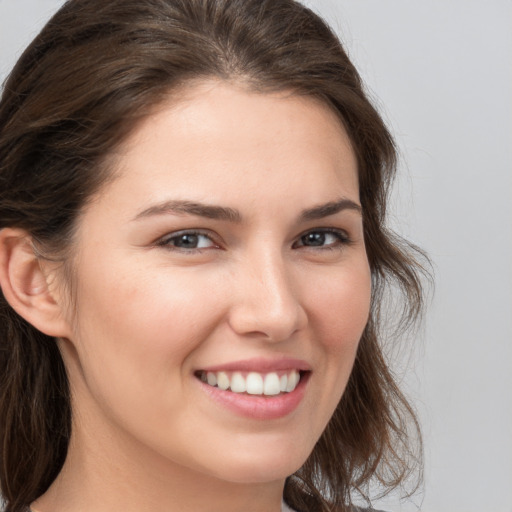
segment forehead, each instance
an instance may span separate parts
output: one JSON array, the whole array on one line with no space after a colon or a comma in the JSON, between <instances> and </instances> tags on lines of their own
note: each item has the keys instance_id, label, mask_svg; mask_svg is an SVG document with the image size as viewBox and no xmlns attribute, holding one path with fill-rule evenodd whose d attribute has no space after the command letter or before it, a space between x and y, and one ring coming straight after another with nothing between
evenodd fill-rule
<instances>
[{"instance_id":1,"label":"forehead","mask_svg":"<svg viewBox=\"0 0 512 512\"><path fill-rule=\"evenodd\" d=\"M216 81L208 81L185 88L154 108L153 112L140 123L116 153L115 164L117 178L112 184L119 194L137 190L140 198L156 199L157 194L172 193L185 199L210 200L218 198L221 203L239 198L255 201L264 198L269 200L294 191L297 200L303 197L311 203L321 203L333 188L332 197L346 196L358 201L357 163L348 137L338 116L325 104L311 97L298 95L291 92L267 93L249 91L240 85ZM233 198L227 197L231 191Z\"/></svg>"}]
</instances>

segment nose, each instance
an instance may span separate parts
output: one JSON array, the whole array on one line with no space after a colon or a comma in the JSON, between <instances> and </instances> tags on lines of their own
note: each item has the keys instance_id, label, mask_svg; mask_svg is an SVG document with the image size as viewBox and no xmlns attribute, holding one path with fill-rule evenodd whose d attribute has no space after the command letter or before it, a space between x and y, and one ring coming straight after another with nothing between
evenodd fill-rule
<instances>
[{"instance_id":1,"label":"nose","mask_svg":"<svg viewBox=\"0 0 512 512\"><path fill-rule=\"evenodd\" d=\"M286 264L281 255L259 254L241 264L235 273L233 285L232 305L229 316L229 322L232 329L239 335L263 339L267 341L278 342L287 340L296 332L302 330L307 324L307 315L299 297L297 283L294 283Z\"/></svg>"}]
</instances>

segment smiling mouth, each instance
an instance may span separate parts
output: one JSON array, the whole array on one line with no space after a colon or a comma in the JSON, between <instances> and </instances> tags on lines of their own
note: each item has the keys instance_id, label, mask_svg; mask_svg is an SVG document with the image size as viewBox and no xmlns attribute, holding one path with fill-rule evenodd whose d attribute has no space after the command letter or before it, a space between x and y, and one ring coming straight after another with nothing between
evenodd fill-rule
<instances>
[{"instance_id":1,"label":"smiling mouth","mask_svg":"<svg viewBox=\"0 0 512 512\"><path fill-rule=\"evenodd\" d=\"M308 372L292 369L294 370L263 373L256 372L218 371L199 371L195 373L195 376L207 385L235 393L259 396L275 396L294 391L299 383L303 375Z\"/></svg>"}]
</instances>

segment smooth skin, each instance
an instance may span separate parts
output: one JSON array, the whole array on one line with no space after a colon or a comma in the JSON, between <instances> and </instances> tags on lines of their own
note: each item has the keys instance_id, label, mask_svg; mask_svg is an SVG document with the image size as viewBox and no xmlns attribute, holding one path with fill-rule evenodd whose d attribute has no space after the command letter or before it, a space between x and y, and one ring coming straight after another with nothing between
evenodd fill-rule
<instances>
[{"instance_id":1,"label":"smooth skin","mask_svg":"<svg viewBox=\"0 0 512 512\"><path fill-rule=\"evenodd\" d=\"M285 478L303 465L329 420L345 388L369 311L371 289L370 272L364 243L356 160L345 130L333 112L317 100L288 93L256 93L239 84L211 80L190 86L161 105L137 127L114 157L116 177L103 188L81 215L72 252L73 301L60 268L35 262L27 234L10 228L0 232L1 278L9 301L23 316L47 333L56 336L68 371L73 399L73 432L65 467L47 492L32 505L39 512L175 511L186 512L279 512ZM271 421L242 416L209 398L196 375L200 369L248 359L273 360L286 357L306 361L311 369L301 403L289 414ZM220 207L224 210L199 207L191 211L190 204Z\"/></svg>"}]
</instances>

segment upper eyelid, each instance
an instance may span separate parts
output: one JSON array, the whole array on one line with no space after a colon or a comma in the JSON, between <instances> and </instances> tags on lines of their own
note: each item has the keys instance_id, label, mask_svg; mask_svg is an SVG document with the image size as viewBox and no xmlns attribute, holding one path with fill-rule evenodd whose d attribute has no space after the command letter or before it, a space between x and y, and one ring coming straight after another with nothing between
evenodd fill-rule
<instances>
[{"instance_id":1,"label":"upper eyelid","mask_svg":"<svg viewBox=\"0 0 512 512\"><path fill-rule=\"evenodd\" d=\"M297 236L299 237L311 232L324 232L339 233L348 234L347 230L339 227L329 226L320 226L322 227L317 227L309 228L305 230L300 234Z\"/></svg>"},{"instance_id":2,"label":"upper eyelid","mask_svg":"<svg viewBox=\"0 0 512 512\"><path fill-rule=\"evenodd\" d=\"M183 235L191 234L195 235L204 236L208 238L215 244L219 245L219 242L216 240L211 231L202 229L182 229L174 232L170 232L158 238L155 242L158 245L163 245L168 241Z\"/></svg>"},{"instance_id":3,"label":"upper eyelid","mask_svg":"<svg viewBox=\"0 0 512 512\"><path fill-rule=\"evenodd\" d=\"M323 228L315 228L309 229L300 234L295 240L297 241L308 234L317 232L331 234L335 235L339 235L339 237L344 239L339 242L346 243L351 243L352 239L348 232L344 229L338 228L331 228L325 227ZM314 246L311 247L314 248Z\"/></svg>"},{"instance_id":4,"label":"upper eyelid","mask_svg":"<svg viewBox=\"0 0 512 512\"><path fill-rule=\"evenodd\" d=\"M342 235L349 240L350 236L348 230L342 228L332 227L317 227L315 228L311 228L306 230L299 234L296 238L299 239L309 233L319 232L324 233L329 233Z\"/></svg>"}]
</instances>

